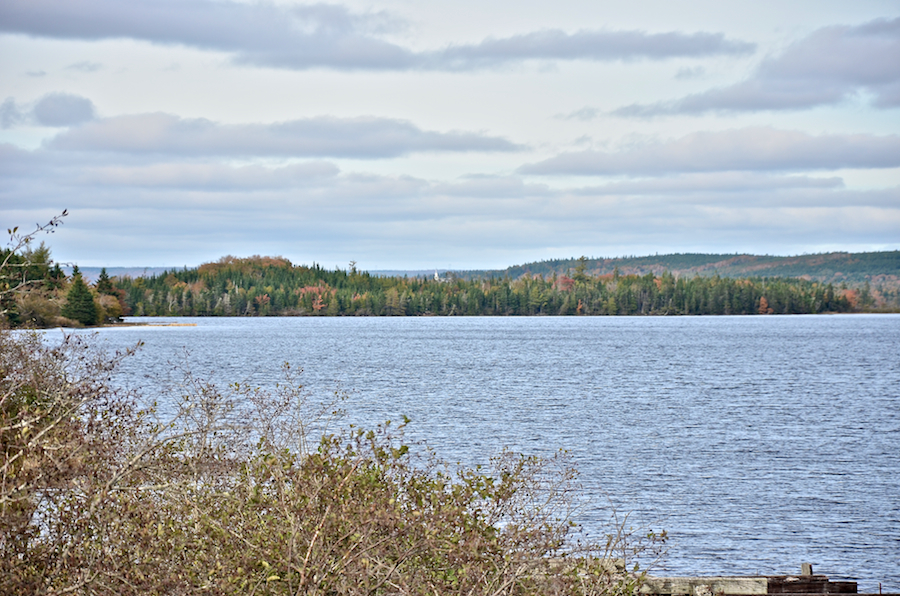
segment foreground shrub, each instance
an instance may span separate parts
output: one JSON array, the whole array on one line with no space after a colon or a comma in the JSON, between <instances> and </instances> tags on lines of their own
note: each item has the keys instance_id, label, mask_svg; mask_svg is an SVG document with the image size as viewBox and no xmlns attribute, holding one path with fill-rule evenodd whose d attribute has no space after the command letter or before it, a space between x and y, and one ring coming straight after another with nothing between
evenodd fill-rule
<instances>
[{"instance_id":1,"label":"foreground shrub","mask_svg":"<svg viewBox=\"0 0 900 596\"><path fill-rule=\"evenodd\" d=\"M25 326L40 328L50 327L55 325L61 314L61 307L55 300L45 297L39 293L29 292L23 292L17 299L20 321Z\"/></svg>"},{"instance_id":2,"label":"foreground shrub","mask_svg":"<svg viewBox=\"0 0 900 596\"><path fill-rule=\"evenodd\" d=\"M141 414L127 397L110 391L106 383L120 356L109 357L92 352L72 336L55 348L47 348L37 334L14 335L7 331L0 331L0 506L0 593L21 594L51 591L54 581L72 587L89 578L92 566L85 561L91 542L102 533L102 525L112 522L105 508L109 495L131 471L127 455L133 453L137 441L149 439L140 435Z\"/></svg>"},{"instance_id":3,"label":"foreground shrub","mask_svg":"<svg viewBox=\"0 0 900 596\"><path fill-rule=\"evenodd\" d=\"M569 540L574 475L561 458L544 460L503 453L489 470L455 469L422 455L414 458L391 423L369 432L353 428L335 435L328 426L333 407L310 401L288 366L284 382L269 393L236 384L223 392L185 372L171 421L160 423L153 408L138 409L134 396L110 389L109 378L122 355L105 356L69 335L60 347L47 347L39 336L0 332L0 446L3 450L0 505L0 593L179 594L630 594L641 577L609 563L630 542L620 527L600 545L580 545Z\"/></svg>"}]
</instances>

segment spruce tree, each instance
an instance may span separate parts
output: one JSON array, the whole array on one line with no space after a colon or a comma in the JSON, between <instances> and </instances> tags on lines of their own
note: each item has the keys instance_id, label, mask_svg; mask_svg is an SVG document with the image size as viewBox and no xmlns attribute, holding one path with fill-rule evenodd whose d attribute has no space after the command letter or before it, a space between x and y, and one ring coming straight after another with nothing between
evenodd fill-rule
<instances>
[{"instance_id":1,"label":"spruce tree","mask_svg":"<svg viewBox=\"0 0 900 596\"><path fill-rule=\"evenodd\" d=\"M83 280L81 274L75 269L72 284L66 296L66 304L62 309L61 314L65 317L79 322L84 325L92 325L97 322L98 312L91 293L88 287Z\"/></svg>"},{"instance_id":2,"label":"spruce tree","mask_svg":"<svg viewBox=\"0 0 900 596\"><path fill-rule=\"evenodd\" d=\"M115 295L115 288L111 281L105 268L102 268L97 282L95 286L98 293L102 294Z\"/></svg>"}]
</instances>

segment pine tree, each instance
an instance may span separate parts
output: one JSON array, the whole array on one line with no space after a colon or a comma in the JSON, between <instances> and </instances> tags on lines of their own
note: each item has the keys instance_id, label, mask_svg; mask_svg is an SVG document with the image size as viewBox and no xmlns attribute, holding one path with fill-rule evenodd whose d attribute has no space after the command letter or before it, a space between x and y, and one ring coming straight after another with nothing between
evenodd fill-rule
<instances>
[{"instance_id":1,"label":"pine tree","mask_svg":"<svg viewBox=\"0 0 900 596\"><path fill-rule=\"evenodd\" d=\"M97 322L98 312L91 293L88 287L83 280L81 274L76 269L73 273L73 281L66 298L66 304L62 309L61 314L65 317L79 322L84 325L92 325Z\"/></svg>"}]
</instances>

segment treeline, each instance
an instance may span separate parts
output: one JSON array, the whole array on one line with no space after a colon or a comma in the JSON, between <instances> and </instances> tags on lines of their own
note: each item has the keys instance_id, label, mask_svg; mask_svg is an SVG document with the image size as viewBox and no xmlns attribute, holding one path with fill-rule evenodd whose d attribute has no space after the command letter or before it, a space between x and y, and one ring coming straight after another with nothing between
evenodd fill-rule
<instances>
[{"instance_id":1,"label":"treeline","mask_svg":"<svg viewBox=\"0 0 900 596\"><path fill-rule=\"evenodd\" d=\"M42 242L36 249L26 242L24 250L18 252L8 249L0 251L0 326L42 328L56 326L72 327L89 326L118 321L129 312L124 301L124 292L117 288L104 269L96 283L91 285L86 282L76 266L71 276L67 276L58 263L52 261L49 248Z\"/></svg>"},{"instance_id":2,"label":"treeline","mask_svg":"<svg viewBox=\"0 0 900 596\"><path fill-rule=\"evenodd\" d=\"M850 289L800 279L768 278L675 277L672 273L637 275L588 275L582 261L569 274L525 275L517 279L492 277L483 279L378 277L357 270L352 264L349 270L328 270L315 266L294 265L283 257L257 257L243 258L226 257L195 269L175 270L147 278L124 278L114 280L124 295L125 306L136 316L269 316L273 315L364 316L480 315L497 316L564 315L668 315L805 314L874 310L878 296L868 288Z\"/></svg>"}]
</instances>

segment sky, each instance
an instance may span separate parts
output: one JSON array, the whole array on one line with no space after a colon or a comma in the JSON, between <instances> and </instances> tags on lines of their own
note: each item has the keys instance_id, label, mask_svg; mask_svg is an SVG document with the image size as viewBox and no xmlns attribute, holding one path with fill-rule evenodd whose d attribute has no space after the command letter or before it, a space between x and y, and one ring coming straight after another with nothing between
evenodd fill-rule
<instances>
[{"instance_id":1,"label":"sky","mask_svg":"<svg viewBox=\"0 0 900 596\"><path fill-rule=\"evenodd\" d=\"M708 1L486 0L384 0L318 4L205 0L1 0L0 13L0 224L27 230L68 209L63 225L47 240L57 261L85 266L194 266L226 256L279 255L298 263L367 269L489 269L546 259L695 252L791 255L835 251L900 250L900 2L879 0Z\"/></svg>"}]
</instances>

